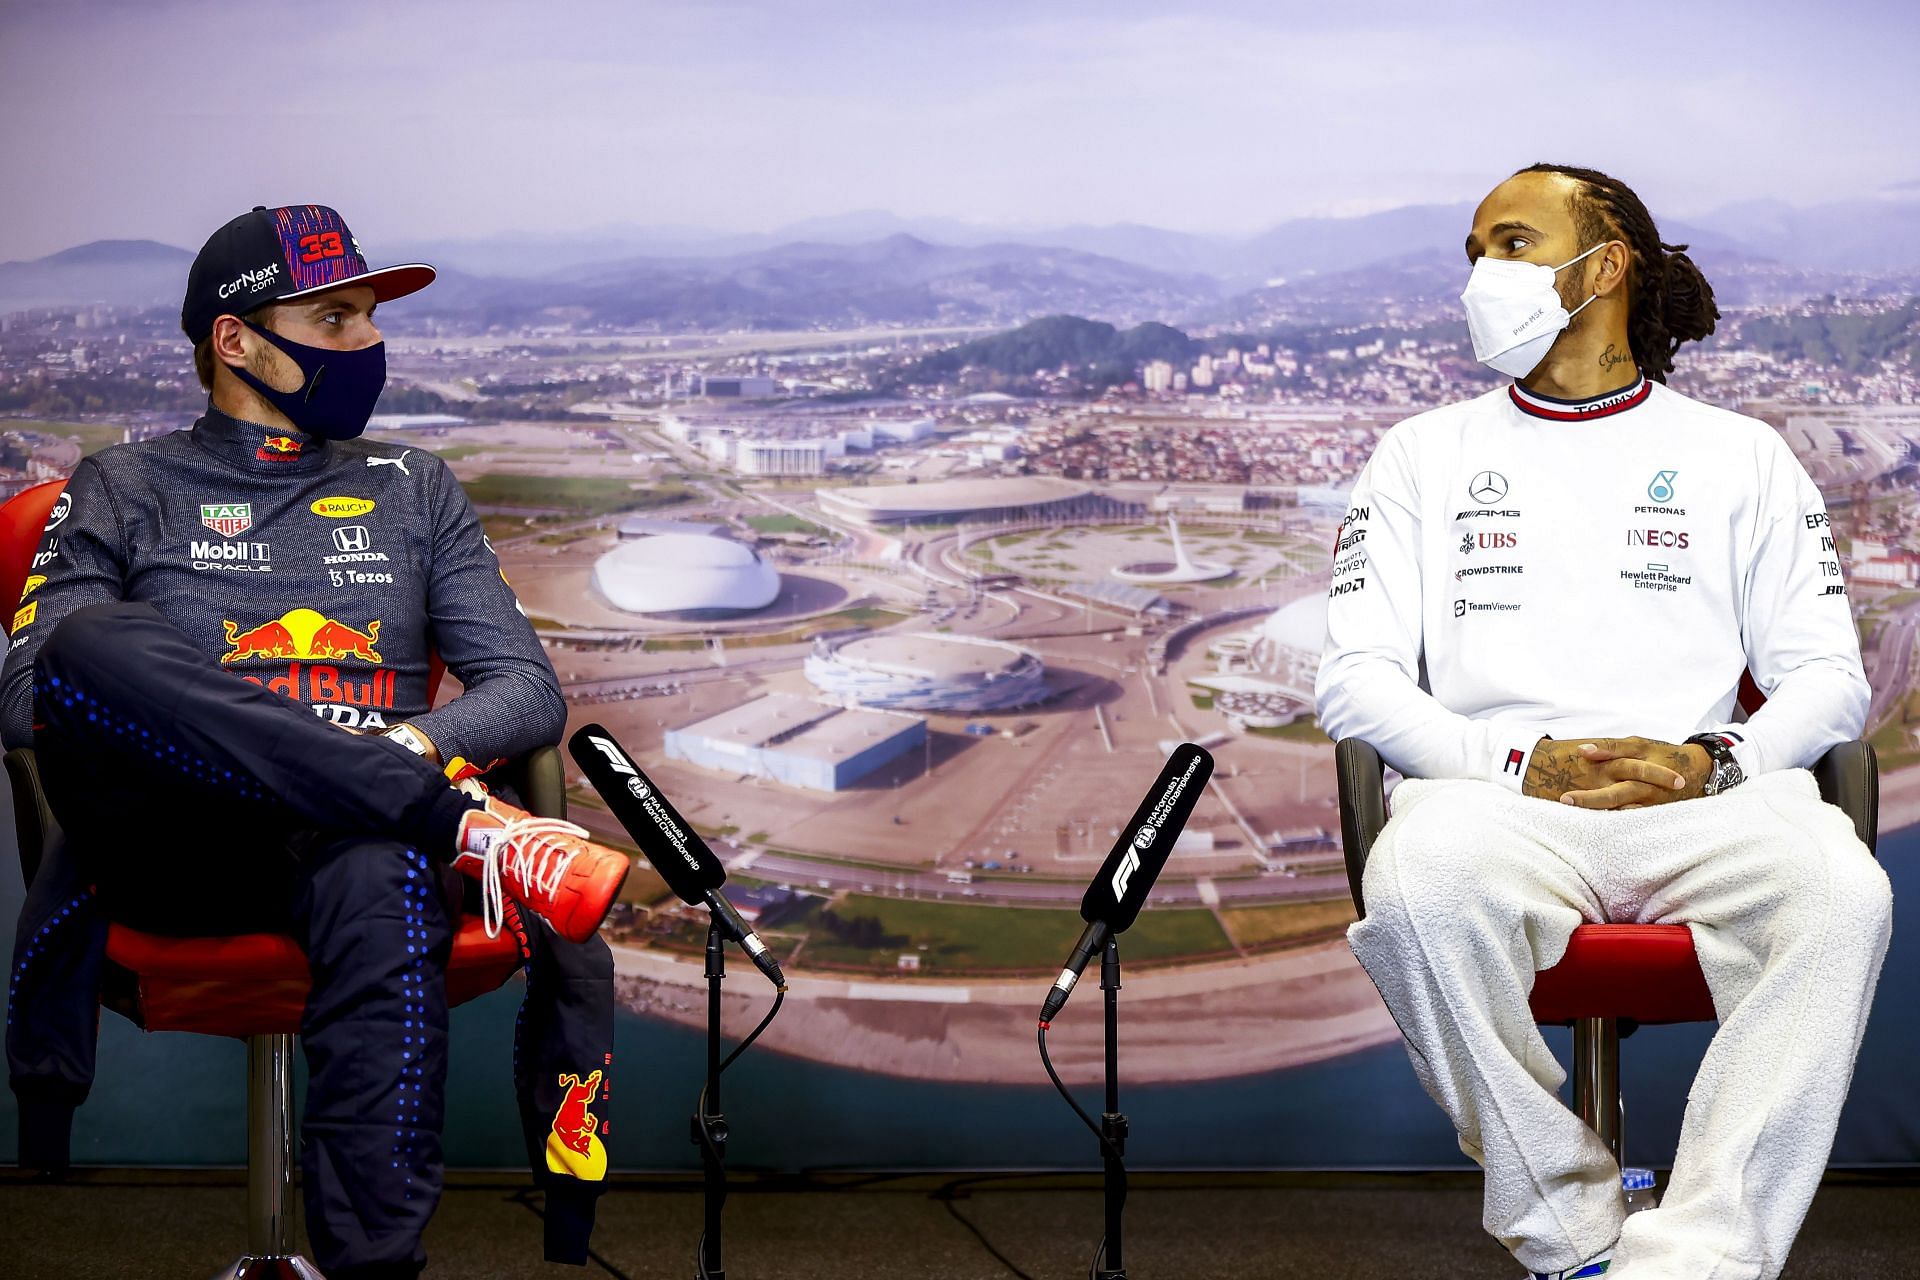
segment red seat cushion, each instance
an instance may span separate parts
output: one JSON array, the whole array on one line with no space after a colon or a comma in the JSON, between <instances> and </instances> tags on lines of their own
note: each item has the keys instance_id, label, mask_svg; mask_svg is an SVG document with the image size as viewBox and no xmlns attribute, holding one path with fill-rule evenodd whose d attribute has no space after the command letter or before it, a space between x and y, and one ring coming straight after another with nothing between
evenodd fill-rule
<instances>
[{"instance_id":1,"label":"red seat cushion","mask_svg":"<svg viewBox=\"0 0 1920 1280\"><path fill-rule=\"evenodd\" d=\"M1591 1017L1628 1018L1647 1025L1715 1020L1717 1014L1694 951L1691 932L1686 925L1607 924L1577 926L1560 963L1536 975L1530 1006L1538 1023L1564 1023Z\"/></svg>"},{"instance_id":2,"label":"red seat cushion","mask_svg":"<svg viewBox=\"0 0 1920 1280\"><path fill-rule=\"evenodd\" d=\"M108 929L107 958L133 976L137 990L134 1008L122 1010L147 1030L184 1031L242 1037L257 1034L296 1033L310 984L306 956L291 937L274 934L248 934L225 937L176 937L149 933L116 924ZM479 919L464 919L456 934L447 970L448 1004L463 1003L500 986L520 963L519 949L509 930L489 940Z\"/></svg>"}]
</instances>

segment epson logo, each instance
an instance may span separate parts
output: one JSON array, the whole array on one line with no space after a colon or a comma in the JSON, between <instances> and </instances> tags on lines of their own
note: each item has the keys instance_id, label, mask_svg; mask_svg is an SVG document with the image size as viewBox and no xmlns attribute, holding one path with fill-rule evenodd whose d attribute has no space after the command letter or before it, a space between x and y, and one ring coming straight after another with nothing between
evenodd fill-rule
<instances>
[{"instance_id":1,"label":"epson logo","mask_svg":"<svg viewBox=\"0 0 1920 1280\"><path fill-rule=\"evenodd\" d=\"M261 269L244 271L235 279L220 286L217 292L220 299L225 300L243 291L255 291L272 282L279 274L281 264L271 263Z\"/></svg>"}]
</instances>

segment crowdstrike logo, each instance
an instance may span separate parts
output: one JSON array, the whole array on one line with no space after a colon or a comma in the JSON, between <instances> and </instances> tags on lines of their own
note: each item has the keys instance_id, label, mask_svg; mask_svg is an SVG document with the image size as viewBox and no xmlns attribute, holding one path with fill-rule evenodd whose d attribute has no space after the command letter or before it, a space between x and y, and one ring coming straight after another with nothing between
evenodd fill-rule
<instances>
[{"instance_id":1,"label":"crowdstrike logo","mask_svg":"<svg viewBox=\"0 0 1920 1280\"><path fill-rule=\"evenodd\" d=\"M1508 492L1508 483L1505 477L1497 472L1487 470L1479 473L1471 480L1468 489L1469 496L1482 506L1490 506L1502 500Z\"/></svg>"},{"instance_id":2,"label":"crowdstrike logo","mask_svg":"<svg viewBox=\"0 0 1920 1280\"><path fill-rule=\"evenodd\" d=\"M272 283L280 273L280 263L269 263L264 268L244 271L233 280L221 285L217 292L220 299L225 300L242 292L254 292Z\"/></svg>"}]
</instances>

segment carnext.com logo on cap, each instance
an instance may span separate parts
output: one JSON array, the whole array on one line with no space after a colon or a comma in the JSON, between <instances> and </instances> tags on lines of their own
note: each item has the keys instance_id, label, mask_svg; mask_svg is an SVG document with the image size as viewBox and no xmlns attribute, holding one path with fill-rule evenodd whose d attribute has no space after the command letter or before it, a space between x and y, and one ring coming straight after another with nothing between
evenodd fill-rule
<instances>
[{"instance_id":1,"label":"carnext.com logo on cap","mask_svg":"<svg viewBox=\"0 0 1920 1280\"><path fill-rule=\"evenodd\" d=\"M280 272L280 263L269 263L265 267L255 270L244 271L233 280L219 287L218 294L220 299L225 300L243 291L252 292L264 287L273 282Z\"/></svg>"}]
</instances>

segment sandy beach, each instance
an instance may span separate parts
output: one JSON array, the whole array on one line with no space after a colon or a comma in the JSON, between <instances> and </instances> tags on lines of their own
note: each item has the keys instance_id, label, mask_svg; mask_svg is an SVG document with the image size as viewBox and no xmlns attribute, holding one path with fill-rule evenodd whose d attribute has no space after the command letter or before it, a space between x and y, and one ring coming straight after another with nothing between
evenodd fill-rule
<instances>
[{"instance_id":1,"label":"sandy beach","mask_svg":"<svg viewBox=\"0 0 1920 1280\"><path fill-rule=\"evenodd\" d=\"M1119 1028L1130 1079L1144 1083L1233 1077L1318 1061L1398 1039L1397 1029L1343 940L1240 962L1123 974ZM1046 979L969 984L834 979L793 976L787 1006L760 1043L778 1052L904 1077L985 1084L1043 1078L1035 1044L1038 1008L1048 989ZM614 947L619 1002L628 1009L704 1028L705 1000L701 965L659 951ZM1048 1044L1056 1066L1069 1082L1088 1083L1101 1078L1102 1021L1096 962L1051 1030ZM723 1021L729 1037L743 1035L764 1012L771 994L764 980L744 964L729 969Z\"/></svg>"}]
</instances>

